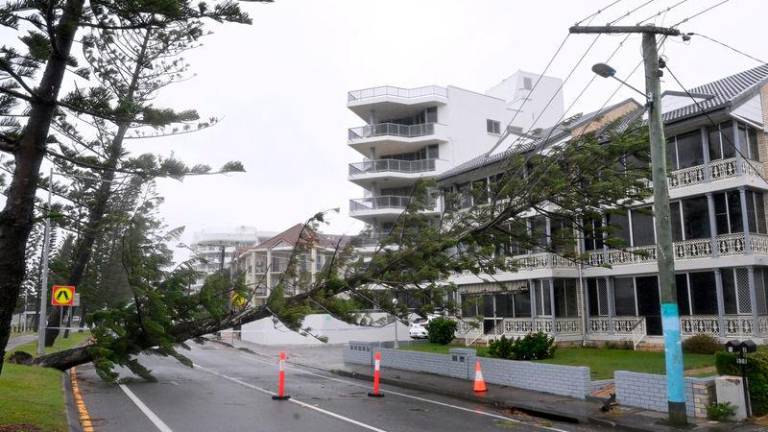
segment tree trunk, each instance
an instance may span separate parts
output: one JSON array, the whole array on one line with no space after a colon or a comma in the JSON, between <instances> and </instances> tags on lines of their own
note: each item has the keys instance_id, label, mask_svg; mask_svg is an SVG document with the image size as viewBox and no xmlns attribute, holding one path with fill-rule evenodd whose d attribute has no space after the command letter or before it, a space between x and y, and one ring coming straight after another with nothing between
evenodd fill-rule
<instances>
[{"instance_id":1,"label":"tree trunk","mask_svg":"<svg viewBox=\"0 0 768 432\"><path fill-rule=\"evenodd\" d=\"M18 148L14 155L15 167L5 206L0 215L0 297L0 373L2 372L5 350L10 334L10 323L13 309L19 294L25 271L25 248L33 223L34 205L41 162L45 154L47 139L51 121L56 108L55 104L66 69L66 63L69 56L83 7L83 0L67 0L63 13L55 30L56 36L51 42L56 48L51 52L36 93L35 101L31 103L28 121L22 133Z\"/></svg>"}]
</instances>

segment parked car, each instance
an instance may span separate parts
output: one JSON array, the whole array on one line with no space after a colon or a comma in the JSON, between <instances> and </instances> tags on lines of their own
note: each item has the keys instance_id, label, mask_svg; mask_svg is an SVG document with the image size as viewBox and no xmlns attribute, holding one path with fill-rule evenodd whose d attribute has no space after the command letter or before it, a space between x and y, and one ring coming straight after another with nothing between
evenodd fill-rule
<instances>
[{"instance_id":1,"label":"parked car","mask_svg":"<svg viewBox=\"0 0 768 432\"><path fill-rule=\"evenodd\" d=\"M426 327L430 319L418 318L410 323L409 330L409 334L412 339L425 339L428 337L428 333Z\"/></svg>"}]
</instances>

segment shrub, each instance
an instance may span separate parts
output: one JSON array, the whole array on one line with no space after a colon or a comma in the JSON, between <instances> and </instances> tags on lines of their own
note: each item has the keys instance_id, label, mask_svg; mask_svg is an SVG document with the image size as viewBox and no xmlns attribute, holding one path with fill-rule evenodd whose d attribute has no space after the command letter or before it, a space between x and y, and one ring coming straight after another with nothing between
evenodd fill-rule
<instances>
[{"instance_id":1,"label":"shrub","mask_svg":"<svg viewBox=\"0 0 768 432\"><path fill-rule=\"evenodd\" d=\"M724 349L722 344L715 337L704 334L699 334L686 339L682 343L682 348L685 353L700 354L714 354Z\"/></svg>"},{"instance_id":2,"label":"shrub","mask_svg":"<svg viewBox=\"0 0 768 432\"><path fill-rule=\"evenodd\" d=\"M634 346L632 341L624 340L622 341L607 341L604 346L606 349L627 350L634 350Z\"/></svg>"},{"instance_id":3,"label":"shrub","mask_svg":"<svg viewBox=\"0 0 768 432\"><path fill-rule=\"evenodd\" d=\"M722 403L713 403L707 406L707 415L708 419L712 420L719 421L727 420L734 415L736 411L736 407L729 402Z\"/></svg>"},{"instance_id":4,"label":"shrub","mask_svg":"<svg viewBox=\"0 0 768 432\"><path fill-rule=\"evenodd\" d=\"M454 338L457 327L457 322L451 319L442 317L438 317L430 321L426 326L429 342L445 345L449 344Z\"/></svg>"},{"instance_id":5,"label":"shrub","mask_svg":"<svg viewBox=\"0 0 768 432\"><path fill-rule=\"evenodd\" d=\"M759 416L768 414L768 352L764 351L760 351L749 355L746 369L752 406L752 415ZM717 370L720 375L732 375L741 376L741 372L739 367L736 363L737 355L735 354L722 351L715 354L715 363Z\"/></svg>"},{"instance_id":6,"label":"shrub","mask_svg":"<svg viewBox=\"0 0 768 432\"><path fill-rule=\"evenodd\" d=\"M508 339L504 336L499 339L490 341L489 345L488 354L493 357L507 359L513 359L513 346L515 342L514 338Z\"/></svg>"},{"instance_id":7,"label":"shrub","mask_svg":"<svg viewBox=\"0 0 768 432\"><path fill-rule=\"evenodd\" d=\"M515 360L538 360L550 358L554 356L555 347L553 338L542 332L530 333L523 337L516 339L507 339L504 335L500 340L490 342L488 354L494 357Z\"/></svg>"}]
</instances>

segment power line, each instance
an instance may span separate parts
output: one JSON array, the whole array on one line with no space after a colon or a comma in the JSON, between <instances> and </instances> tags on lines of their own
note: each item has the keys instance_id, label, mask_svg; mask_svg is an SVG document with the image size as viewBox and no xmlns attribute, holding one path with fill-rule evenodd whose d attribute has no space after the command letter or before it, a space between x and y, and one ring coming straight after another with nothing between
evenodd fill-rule
<instances>
[{"instance_id":1,"label":"power line","mask_svg":"<svg viewBox=\"0 0 768 432\"><path fill-rule=\"evenodd\" d=\"M579 25L584 21L585 21L589 19L593 19L606 10L619 3L624 0L616 0L604 7L599 9L595 12L580 20L575 23L575 25Z\"/></svg>"},{"instance_id":2,"label":"power line","mask_svg":"<svg viewBox=\"0 0 768 432\"><path fill-rule=\"evenodd\" d=\"M680 81L667 64L666 68L674 80L705 116L713 127L717 127L717 124L703 108L698 101ZM741 150L736 146L726 134L721 134L733 149L742 159L760 178L764 182L768 185L768 181L752 163L751 159L745 156Z\"/></svg>"},{"instance_id":3,"label":"power line","mask_svg":"<svg viewBox=\"0 0 768 432\"><path fill-rule=\"evenodd\" d=\"M731 0L723 0L718 3L706 8L699 12L686 18L671 26L671 28L674 28L680 25L705 13L722 5L726 3Z\"/></svg>"},{"instance_id":4,"label":"power line","mask_svg":"<svg viewBox=\"0 0 768 432\"><path fill-rule=\"evenodd\" d=\"M652 3L657 0L648 0L642 4L632 9L623 15L609 22L607 25L612 25L621 20L629 16L638 10L646 6L651 3Z\"/></svg>"},{"instance_id":5,"label":"power line","mask_svg":"<svg viewBox=\"0 0 768 432\"><path fill-rule=\"evenodd\" d=\"M733 51L759 63L764 64L768 63L760 58L755 57L740 50L736 48L721 41L715 39L704 34L691 32L686 35L695 36L699 36Z\"/></svg>"},{"instance_id":6,"label":"power line","mask_svg":"<svg viewBox=\"0 0 768 432\"><path fill-rule=\"evenodd\" d=\"M682 0L677 3L673 4L673 5L661 10L645 19L638 22L638 25L644 23L660 16L663 14L667 13L671 10L687 2L689 0Z\"/></svg>"}]
</instances>

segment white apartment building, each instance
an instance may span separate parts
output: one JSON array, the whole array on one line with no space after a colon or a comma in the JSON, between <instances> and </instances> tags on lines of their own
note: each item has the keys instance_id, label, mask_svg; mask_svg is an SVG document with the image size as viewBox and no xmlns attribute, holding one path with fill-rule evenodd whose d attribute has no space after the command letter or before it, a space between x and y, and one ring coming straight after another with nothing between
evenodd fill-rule
<instances>
[{"instance_id":1,"label":"white apartment building","mask_svg":"<svg viewBox=\"0 0 768 432\"><path fill-rule=\"evenodd\" d=\"M350 200L350 215L366 223L371 229L370 239L358 239L360 246L375 246L380 235L387 233L398 216L407 207L414 184L419 178L431 178L493 148L509 122L512 134L554 124L564 112L560 78L542 77L537 86L538 75L519 71L482 94L453 86L428 86L408 89L390 86L377 87L349 92L347 107L365 122L362 126L350 128L348 132L348 145L362 155L362 161L349 164L349 180L363 188L362 197ZM437 199L434 212L440 211Z\"/></svg>"},{"instance_id":2,"label":"white apartment building","mask_svg":"<svg viewBox=\"0 0 768 432\"><path fill-rule=\"evenodd\" d=\"M272 232L263 232L254 227L248 226L240 226L228 229L205 230L194 233L192 242L189 247L194 257L198 258L193 265L194 269L202 274L191 288L196 291L202 287L205 277L218 271L222 266L222 254L224 269L228 267L237 249L258 244L274 235Z\"/></svg>"},{"instance_id":3,"label":"white apartment building","mask_svg":"<svg viewBox=\"0 0 768 432\"><path fill-rule=\"evenodd\" d=\"M768 341L768 230L766 205L768 156L768 64L690 89L696 103L685 93L670 91L663 93L662 105L666 136L677 294L683 337L706 333L723 339L740 338ZM464 273L453 277L465 317L482 319L483 327L469 338L517 337L532 331L545 331L561 341L630 340L637 343L662 343L662 335L655 227L650 201L621 214L609 213L584 223L583 230L542 214L533 214L526 220L528 230L543 239L541 244L549 244L558 230L573 230L579 239L576 252L586 257L586 262L576 263L543 246L529 251L513 243L500 244L497 252L513 260L518 270L496 273L491 280ZM560 125L526 150L512 148L474 158L440 175L440 188L462 194L459 206L483 205L470 193L473 184L481 188L504 170L504 160L508 153L546 147L573 139L572 132L593 119L602 128L617 117L626 119L616 127L625 127L643 114L642 104L629 100ZM628 247L612 250L602 237L594 235L595 228L612 225ZM463 329L467 335L476 332L466 324Z\"/></svg>"}]
</instances>

